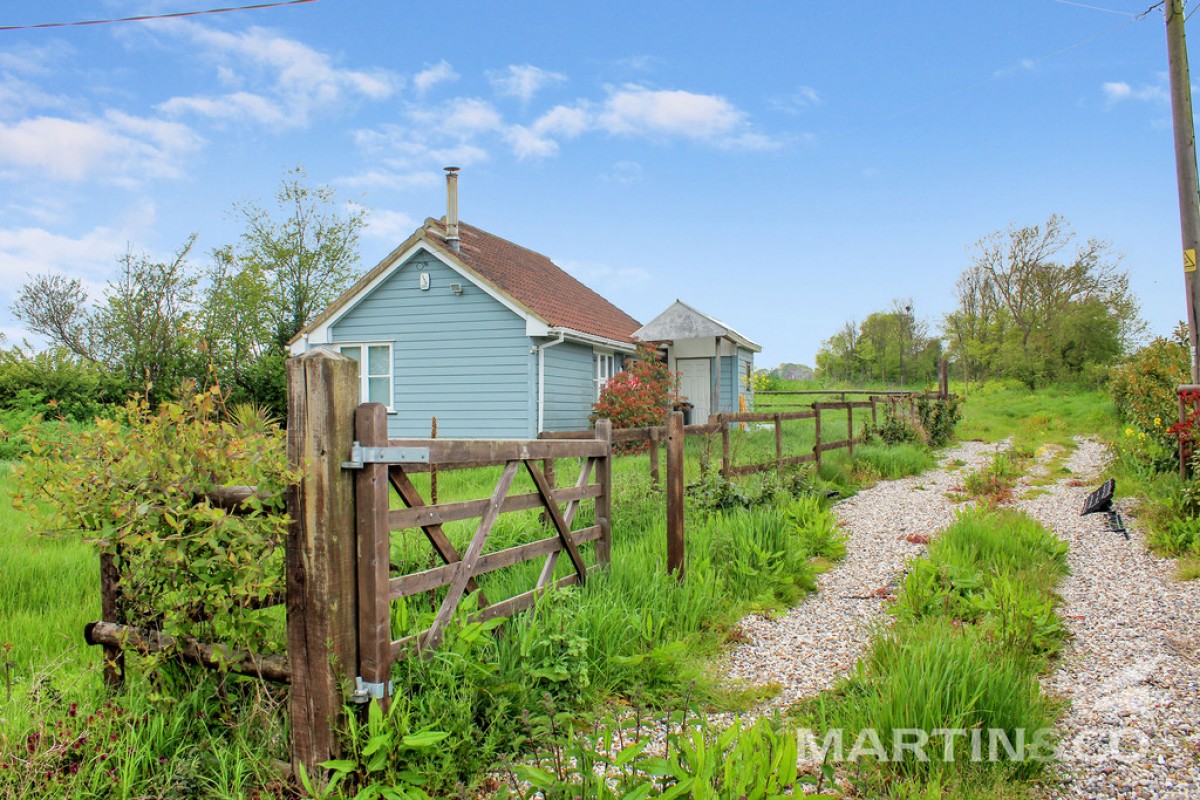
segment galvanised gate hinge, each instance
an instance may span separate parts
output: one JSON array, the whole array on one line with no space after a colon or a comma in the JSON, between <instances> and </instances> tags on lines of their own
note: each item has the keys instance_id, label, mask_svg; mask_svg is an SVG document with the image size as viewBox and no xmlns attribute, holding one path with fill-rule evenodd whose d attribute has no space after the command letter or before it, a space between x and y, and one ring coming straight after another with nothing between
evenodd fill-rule
<instances>
[{"instance_id":1,"label":"galvanised gate hinge","mask_svg":"<svg viewBox=\"0 0 1200 800\"><path fill-rule=\"evenodd\" d=\"M386 463L427 463L431 460L429 448L415 447L380 447L374 446L364 447L356 440L351 447L350 460L342 462L342 468L347 469L361 469L365 464Z\"/></svg>"},{"instance_id":2,"label":"galvanised gate hinge","mask_svg":"<svg viewBox=\"0 0 1200 800\"><path fill-rule=\"evenodd\" d=\"M355 680L356 684L352 697L353 702L360 704L368 703L372 699L379 699L392 696L394 689L393 683L390 679L387 683L364 682L361 676L356 676Z\"/></svg>"}]
</instances>

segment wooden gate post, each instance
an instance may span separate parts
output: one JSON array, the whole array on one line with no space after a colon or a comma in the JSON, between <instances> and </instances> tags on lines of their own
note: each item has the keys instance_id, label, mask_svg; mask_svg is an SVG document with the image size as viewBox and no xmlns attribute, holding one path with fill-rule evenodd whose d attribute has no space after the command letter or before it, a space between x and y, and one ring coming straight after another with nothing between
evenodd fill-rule
<instances>
[{"instance_id":1,"label":"wooden gate post","mask_svg":"<svg viewBox=\"0 0 1200 800\"><path fill-rule=\"evenodd\" d=\"M291 519L286 544L288 653L292 676L289 701L293 771L302 763L310 774L320 775L320 763L339 755L335 729L344 706L342 680L352 682L358 662L356 575L357 549L353 474L341 466L348 459L354 436L354 410L358 402L359 384L356 363L328 348L317 348L287 361L288 395L287 447L290 465L301 473L298 482L288 494L287 509Z\"/></svg>"},{"instance_id":2,"label":"wooden gate post","mask_svg":"<svg viewBox=\"0 0 1200 800\"><path fill-rule=\"evenodd\" d=\"M390 537L388 522L389 499L390 495L389 468L386 463L366 463L356 472L355 489L358 547L357 584L358 618L359 672L364 684L383 688L374 694L384 711L390 703L391 642L389 593ZM387 447L388 439L386 407L381 402L359 405L356 412L356 438L362 447Z\"/></svg>"},{"instance_id":3,"label":"wooden gate post","mask_svg":"<svg viewBox=\"0 0 1200 800\"><path fill-rule=\"evenodd\" d=\"M101 606L101 620L105 622L124 623L126 618L120 606L119 591L119 571L116 563L118 555L114 553L100 553ZM119 688L124 684L125 674L125 654L122 648L105 644L104 649L104 663L103 674L106 685L114 689Z\"/></svg>"},{"instance_id":4,"label":"wooden gate post","mask_svg":"<svg viewBox=\"0 0 1200 800\"><path fill-rule=\"evenodd\" d=\"M685 576L684 490L685 485L684 472L684 444L685 438L682 412L673 412L668 416L667 431L667 570L682 581Z\"/></svg>"},{"instance_id":5,"label":"wooden gate post","mask_svg":"<svg viewBox=\"0 0 1200 800\"><path fill-rule=\"evenodd\" d=\"M596 466L597 480L601 493L596 497L594 515L596 524L601 527L601 536L596 540L595 551L597 563L606 566L610 563L612 540L612 493L613 489L612 472L612 425L610 419L598 419L595 428L595 438L606 443L606 454L597 460Z\"/></svg>"}]
</instances>

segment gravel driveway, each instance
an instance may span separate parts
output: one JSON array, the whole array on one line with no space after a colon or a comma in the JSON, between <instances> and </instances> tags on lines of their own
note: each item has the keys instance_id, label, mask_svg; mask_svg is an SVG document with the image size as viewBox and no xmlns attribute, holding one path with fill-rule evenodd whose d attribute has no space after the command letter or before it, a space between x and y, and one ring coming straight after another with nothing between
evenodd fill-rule
<instances>
[{"instance_id":1,"label":"gravel driveway","mask_svg":"<svg viewBox=\"0 0 1200 800\"><path fill-rule=\"evenodd\" d=\"M1173 579L1174 564L1147 553L1141 533L1131 524L1130 541L1108 529L1104 515L1079 516L1084 499L1099 481L1107 457L1102 444L1081 439L1066 464L1072 475L1015 504L1069 543L1070 574L1059 587L1064 603L1060 611L1073 637L1055 669L1042 681L1046 690L1070 703L1059 724L1062 741L1054 781L1042 792L1046 798L1200 798L1200 581L1182 583ZM742 718L753 718L833 687L866 651L872 634L885 618L884 605L907 561L925 551L922 542L950 524L961 507L945 496L969 471L979 469L1004 445L965 442L947 452L936 469L920 476L879 483L834 507L849 540L845 560L819 577L817 592L786 613L772 618L752 614L740 623L747 640L733 650L722 665L730 681L778 685L779 693ZM1028 472L1039 475L1054 452L1047 449ZM715 715L712 722L728 723L729 715Z\"/></svg>"}]
</instances>

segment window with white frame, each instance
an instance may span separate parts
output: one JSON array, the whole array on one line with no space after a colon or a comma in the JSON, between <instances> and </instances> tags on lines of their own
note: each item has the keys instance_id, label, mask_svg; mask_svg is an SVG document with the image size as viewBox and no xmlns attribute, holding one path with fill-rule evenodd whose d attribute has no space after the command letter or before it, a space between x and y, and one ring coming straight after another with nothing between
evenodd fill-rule
<instances>
[{"instance_id":1,"label":"window with white frame","mask_svg":"<svg viewBox=\"0 0 1200 800\"><path fill-rule=\"evenodd\" d=\"M338 347L341 354L350 358L358 364L360 385L359 394L361 402L382 402L390 411L394 409L393 394L393 360L391 343L339 343Z\"/></svg>"},{"instance_id":2,"label":"window with white frame","mask_svg":"<svg viewBox=\"0 0 1200 800\"><path fill-rule=\"evenodd\" d=\"M612 378L615 373L615 356L612 352L607 352L594 351L594 370L595 392L596 400L599 400L600 394L605 384Z\"/></svg>"}]
</instances>

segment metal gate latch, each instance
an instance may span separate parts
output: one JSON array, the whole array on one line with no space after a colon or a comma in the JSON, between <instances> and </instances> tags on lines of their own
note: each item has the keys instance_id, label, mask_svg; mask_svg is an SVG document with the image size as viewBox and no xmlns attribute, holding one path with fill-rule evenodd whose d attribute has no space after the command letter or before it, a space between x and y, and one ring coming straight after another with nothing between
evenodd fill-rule
<instances>
[{"instance_id":1,"label":"metal gate latch","mask_svg":"<svg viewBox=\"0 0 1200 800\"><path fill-rule=\"evenodd\" d=\"M392 696L394 689L393 683L390 679L387 683L364 682L360 675L355 677L356 684L352 696L353 703L362 704L368 703L372 699L381 699Z\"/></svg>"},{"instance_id":2,"label":"metal gate latch","mask_svg":"<svg viewBox=\"0 0 1200 800\"><path fill-rule=\"evenodd\" d=\"M421 447L392 447L388 446L380 447L375 446L363 447L358 441L354 441L350 453L350 460L341 462L344 469L361 469L365 464L424 463L430 462L430 453L429 448Z\"/></svg>"}]
</instances>

